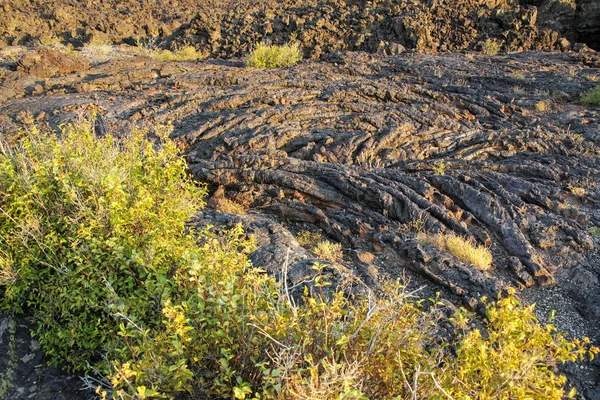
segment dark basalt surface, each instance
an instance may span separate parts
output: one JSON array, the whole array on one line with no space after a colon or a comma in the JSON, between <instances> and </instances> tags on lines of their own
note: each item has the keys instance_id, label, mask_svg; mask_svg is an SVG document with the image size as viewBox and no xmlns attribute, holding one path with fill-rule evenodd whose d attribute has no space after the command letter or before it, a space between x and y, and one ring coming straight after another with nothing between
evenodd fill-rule
<instances>
[{"instance_id":1,"label":"dark basalt surface","mask_svg":"<svg viewBox=\"0 0 600 400\"><path fill-rule=\"evenodd\" d=\"M344 261L329 268L333 277L358 279L374 289L385 278L405 277L427 297L438 291L449 301L478 309L481 296L495 297L512 287L525 302L536 302L541 320L553 309L557 309L556 325L575 337L587 336L600 343L600 237L589 232L600 223L600 108L579 105L579 95L600 81L600 56L595 53L523 53L494 57L461 54L381 56L341 51L285 69L267 71L247 68L239 60L165 63L142 58L119 59L46 78L38 78L7 62L0 76L0 132L9 133L31 124L56 126L98 112L111 132L122 135L133 125L153 129L170 123L173 135L187 155L190 171L200 181L208 183L214 198L225 197L247 207L247 216L236 216L207 210L195 221L200 226L210 223L218 227L241 222L248 233L257 236L259 247L252 260L280 277L286 276L291 286L306 279L315 257L297 244L293 234L302 229L317 229L344 247ZM418 231L454 232L491 247L494 258L493 269L483 272L414 239ZM598 398L600 364L566 368L572 382L589 398ZM285 275L280 268L289 265Z\"/></svg>"}]
</instances>

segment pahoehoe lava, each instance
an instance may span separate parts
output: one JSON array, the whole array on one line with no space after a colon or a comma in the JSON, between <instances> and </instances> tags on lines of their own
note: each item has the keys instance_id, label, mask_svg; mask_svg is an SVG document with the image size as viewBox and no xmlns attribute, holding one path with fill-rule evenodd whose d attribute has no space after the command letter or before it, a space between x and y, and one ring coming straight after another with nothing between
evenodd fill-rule
<instances>
[{"instance_id":1,"label":"pahoehoe lava","mask_svg":"<svg viewBox=\"0 0 600 400\"><path fill-rule=\"evenodd\" d=\"M338 268L376 288L381 277L407 276L416 286L427 285L426 295L437 291L476 310L482 295L493 298L513 286L527 301L538 301L541 314L563 303L557 325L575 336L589 335L597 344L600 340L599 237L591 235L589 229L600 224L600 109L579 105L580 92L590 89L600 77L600 56L594 53L523 53L494 57L457 54L384 56L350 52L338 52L288 68L270 71L245 68L240 60L163 63L144 58L115 60L88 68L83 65L64 75L37 79L21 70L6 70L0 102L0 132L15 132L23 123L56 126L92 110L101 114L111 132L125 132L132 126L151 128L172 124L172 135L184 151L194 178L208 184L215 196L225 196L249 209L245 217L206 211L196 223L224 225L240 222L258 237L259 250L252 256L255 263L272 271L288 262L290 284L304 277L312 256L299 246L291 233L300 227L315 227L344 246L345 258ZM480 271L436 249L416 242L416 231L454 232L491 247L495 263L490 271ZM580 378L588 391L598 387L599 365L594 363ZM544 300L546 291L551 292L553 301Z\"/></svg>"}]
</instances>

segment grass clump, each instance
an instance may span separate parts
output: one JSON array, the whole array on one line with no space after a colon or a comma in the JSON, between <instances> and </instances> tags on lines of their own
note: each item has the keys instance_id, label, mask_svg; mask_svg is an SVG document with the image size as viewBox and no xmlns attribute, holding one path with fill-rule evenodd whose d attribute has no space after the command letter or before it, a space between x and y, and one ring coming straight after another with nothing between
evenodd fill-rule
<instances>
[{"instance_id":1,"label":"grass clump","mask_svg":"<svg viewBox=\"0 0 600 400\"><path fill-rule=\"evenodd\" d=\"M321 240L314 246L312 250L315 255L321 259L333 262L341 262L343 258L342 246L338 243L334 243L326 240Z\"/></svg>"},{"instance_id":2,"label":"grass clump","mask_svg":"<svg viewBox=\"0 0 600 400\"><path fill-rule=\"evenodd\" d=\"M419 233L416 238L420 243L434 246L440 250L449 253L453 255L463 262L471 264L482 270L486 270L490 269L493 259L492 255L489 249L483 246L478 245L471 239L466 239L453 233L439 233L432 236L425 233Z\"/></svg>"},{"instance_id":3,"label":"grass clump","mask_svg":"<svg viewBox=\"0 0 600 400\"><path fill-rule=\"evenodd\" d=\"M596 106L600 106L600 85L597 85L597 86L584 93L582 93L581 98L580 100L582 104Z\"/></svg>"},{"instance_id":4,"label":"grass clump","mask_svg":"<svg viewBox=\"0 0 600 400\"><path fill-rule=\"evenodd\" d=\"M579 197L585 196L587 191L586 190L586 189L582 187L578 187L570 184L569 183L568 188L570 191L570 192Z\"/></svg>"},{"instance_id":5,"label":"grass clump","mask_svg":"<svg viewBox=\"0 0 600 400\"><path fill-rule=\"evenodd\" d=\"M241 205L227 198L223 197L215 200L215 209L220 212L241 215L245 215L245 208Z\"/></svg>"},{"instance_id":6,"label":"grass clump","mask_svg":"<svg viewBox=\"0 0 600 400\"><path fill-rule=\"evenodd\" d=\"M39 323L35 334L50 359L75 371L94 372L93 382L101 398L126 399L162 398L305 399L522 398L560 399L575 393L564 393L565 378L551 370L558 362L573 361L598 353L586 340L568 341L555 327L538 325L531 307L521 307L513 296L487 305L487 319L479 329L471 328L470 315L461 310L450 322L454 327L448 346L435 339L440 305L434 298L428 311L409 297L399 283L382 284L380 294L348 299L341 290L320 292L325 282L301 293L303 302L298 305L284 284L249 263L248 255L255 247L239 226L219 235L207 230L191 234L184 225L201 205L205 190L188 179L184 162L173 143L164 138L161 144L149 141L142 132L133 132L128 139L96 138L90 126L69 127L58 136L33 129L0 143L0 288L5 292L0 304L6 310L30 312Z\"/></svg>"},{"instance_id":7,"label":"grass clump","mask_svg":"<svg viewBox=\"0 0 600 400\"><path fill-rule=\"evenodd\" d=\"M296 239L301 246L307 248L318 257L324 260L338 263L343 260L343 253L341 244L331 242L327 240L322 240L322 233L305 230L301 230L296 234Z\"/></svg>"},{"instance_id":8,"label":"grass clump","mask_svg":"<svg viewBox=\"0 0 600 400\"><path fill-rule=\"evenodd\" d=\"M267 45L262 43L257 45L253 51L246 56L246 65L252 67L272 69L275 68L279 68L293 65L302 60L302 53L297 43L291 43L279 46L277 45Z\"/></svg>"},{"instance_id":9,"label":"grass clump","mask_svg":"<svg viewBox=\"0 0 600 400\"><path fill-rule=\"evenodd\" d=\"M146 55L158 61L164 62L171 61L193 61L198 60L203 58L202 54L196 50L193 46L186 46L173 51L165 49L160 50L158 49L145 51Z\"/></svg>"},{"instance_id":10,"label":"grass clump","mask_svg":"<svg viewBox=\"0 0 600 400\"><path fill-rule=\"evenodd\" d=\"M296 239L300 246L309 248L317 245L317 243L321 240L322 236L321 233L307 230L300 230L296 235Z\"/></svg>"},{"instance_id":11,"label":"grass clump","mask_svg":"<svg viewBox=\"0 0 600 400\"><path fill-rule=\"evenodd\" d=\"M500 43L495 40L489 39L487 39L484 43L482 49L484 53L485 54L489 56L494 56L498 54L500 50Z\"/></svg>"}]
</instances>

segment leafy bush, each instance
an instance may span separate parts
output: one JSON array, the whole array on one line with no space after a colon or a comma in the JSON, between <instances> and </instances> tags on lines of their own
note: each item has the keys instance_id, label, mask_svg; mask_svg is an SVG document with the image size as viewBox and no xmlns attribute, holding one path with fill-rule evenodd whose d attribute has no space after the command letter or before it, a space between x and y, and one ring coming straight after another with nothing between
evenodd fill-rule
<instances>
[{"instance_id":1,"label":"leafy bush","mask_svg":"<svg viewBox=\"0 0 600 400\"><path fill-rule=\"evenodd\" d=\"M581 103L588 105L599 106L600 106L600 85L597 85L597 86L584 93L582 93L581 98Z\"/></svg>"},{"instance_id":2,"label":"leafy bush","mask_svg":"<svg viewBox=\"0 0 600 400\"><path fill-rule=\"evenodd\" d=\"M141 132L133 132L129 139L120 142L110 136L98 140L88 127L71 127L62 132L58 140L54 135L34 130L23 133L19 141L13 145L3 142L0 157L0 263L2 282L6 287L1 303L4 308L19 311L29 307L38 322L37 336L46 353L55 360L66 361L71 370L85 370L88 362L98 362L101 348L114 348L118 338L115 334L120 322L117 313L149 322L155 328L163 299L173 288L174 282L169 278L188 255L187 247L194 247L194 240L184 232L184 222L202 206L201 197L205 192L186 177L184 160L178 156L175 144L167 141L157 151Z\"/></svg>"},{"instance_id":3,"label":"leafy bush","mask_svg":"<svg viewBox=\"0 0 600 400\"><path fill-rule=\"evenodd\" d=\"M4 290L3 307L12 310L28 309L40 322L36 333L45 351L56 363L65 362L73 370L94 371L104 385L96 390L103 398L171 398L183 392L234 399L267 399L468 398L563 398L565 380L551 369L559 362L579 359L599 352L586 341L568 341L551 326L539 326L530 307L522 308L513 297L488 305L487 320L481 330L471 328L468 314L461 310L452 321L454 332L443 342L436 331L441 304L434 300L428 312L409 297L398 283L383 285L380 295L349 299L341 290L320 292L329 283L317 279L312 291L305 289L301 302L271 276L249 264L247 256L254 246L238 227L219 237L207 231L186 234L184 224L200 205L203 192L186 177L184 163L171 142L165 140L158 149L137 131L128 139L94 138L88 126L64 130L59 137L34 130L2 144L0 155L0 268Z\"/></svg>"},{"instance_id":4,"label":"leafy bush","mask_svg":"<svg viewBox=\"0 0 600 400\"><path fill-rule=\"evenodd\" d=\"M302 60L302 53L297 43L293 43L280 46L272 45L258 44L255 48L246 58L246 65L253 67L274 69L293 65Z\"/></svg>"},{"instance_id":5,"label":"leafy bush","mask_svg":"<svg viewBox=\"0 0 600 400\"><path fill-rule=\"evenodd\" d=\"M486 270L490 268L493 260L492 254L488 248L475 244L472 239L466 239L451 233L446 234L439 233L432 236L420 232L417 236L417 240L422 243L434 246L440 250L450 253L462 261L473 265L482 270Z\"/></svg>"}]
</instances>

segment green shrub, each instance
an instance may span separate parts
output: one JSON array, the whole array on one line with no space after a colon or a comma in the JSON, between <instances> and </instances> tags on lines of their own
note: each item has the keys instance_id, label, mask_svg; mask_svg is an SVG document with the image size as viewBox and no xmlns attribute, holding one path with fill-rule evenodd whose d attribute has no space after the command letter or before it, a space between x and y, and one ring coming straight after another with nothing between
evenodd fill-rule
<instances>
[{"instance_id":1,"label":"green shrub","mask_svg":"<svg viewBox=\"0 0 600 400\"><path fill-rule=\"evenodd\" d=\"M258 44L255 48L246 58L246 65L259 68L279 68L293 65L302 60L302 53L297 43L293 43L280 46L272 45Z\"/></svg>"},{"instance_id":2,"label":"green shrub","mask_svg":"<svg viewBox=\"0 0 600 400\"><path fill-rule=\"evenodd\" d=\"M69 369L85 370L88 362L98 361L103 347L113 348L118 338L115 334L120 322L119 314L149 322L149 327L155 327L163 297L173 290L173 281L169 279L195 242L184 231L184 223L202 205L201 198L204 192L186 177L184 160L178 156L174 143L166 141L160 149L155 149L142 132L133 132L130 138L120 141L108 136L98 140L88 127L71 127L63 131L58 140L54 135L36 130L26 131L14 145L3 142L0 157L0 267L5 293L1 303L4 308L19 311L30 309L38 322L37 336L47 355L56 360L67 362ZM116 305L110 302L118 297Z\"/></svg>"},{"instance_id":3,"label":"green shrub","mask_svg":"<svg viewBox=\"0 0 600 400\"><path fill-rule=\"evenodd\" d=\"M247 256L254 246L239 227L217 237L209 231L186 233L184 224L200 205L203 192L187 178L184 164L173 143L165 140L158 149L138 131L125 140L93 137L89 127L68 128L58 136L33 130L0 145L0 284L6 292L1 304L8 310L28 310L39 322L36 334L50 359L79 371L94 371L106 385L96 390L102 398L171 398L188 391L194 395L238 399L272 399L463 398L563 398L565 380L551 369L557 363L598 353L586 340L569 342L551 326L539 326L530 307L522 308L512 296L488 306L487 320L481 330L470 328L469 316L461 310L453 321L454 335L447 343L437 340L438 301L427 311L406 295L399 284L383 285L380 295L350 299L340 289L332 294L325 279L315 279L312 290L305 289L301 300L264 271L251 266Z\"/></svg>"},{"instance_id":4,"label":"green shrub","mask_svg":"<svg viewBox=\"0 0 600 400\"><path fill-rule=\"evenodd\" d=\"M584 93L582 93L581 98L581 103L583 104L596 106L600 106L600 85L597 85L597 86Z\"/></svg>"}]
</instances>

